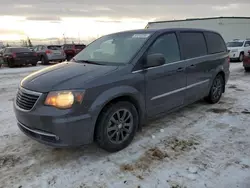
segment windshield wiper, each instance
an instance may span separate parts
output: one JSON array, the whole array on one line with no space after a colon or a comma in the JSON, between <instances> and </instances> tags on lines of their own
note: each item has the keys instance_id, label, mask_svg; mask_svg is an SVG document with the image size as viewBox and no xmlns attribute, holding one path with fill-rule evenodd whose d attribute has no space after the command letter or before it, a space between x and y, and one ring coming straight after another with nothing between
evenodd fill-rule
<instances>
[{"instance_id":1,"label":"windshield wiper","mask_svg":"<svg viewBox=\"0 0 250 188\"><path fill-rule=\"evenodd\" d=\"M77 60L73 58L72 60L75 62L78 62L90 64L103 65L101 64L93 61L85 60Z\"/></svg>"}]
</instances>

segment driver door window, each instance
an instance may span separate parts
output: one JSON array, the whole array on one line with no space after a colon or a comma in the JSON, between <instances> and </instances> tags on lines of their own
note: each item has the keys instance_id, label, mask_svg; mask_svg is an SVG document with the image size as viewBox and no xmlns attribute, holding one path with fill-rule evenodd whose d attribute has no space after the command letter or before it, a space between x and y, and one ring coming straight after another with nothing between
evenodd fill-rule
<instances>
[{"instance_id":1,"label":"driver door window","mask_svg":"<svg viewBox=\"0 0 250 188\"><path fill-rule=\"evenodd\" d=\"M165 34L159 37L150 48L148 51L148 55L152 54L159 53L163 54L165 58L165 62L166 64L175 62L180 61L181 57L180 56L180 52L178 42L175 33L167 33L169 34Z\"/></svg>"}]
</instances>

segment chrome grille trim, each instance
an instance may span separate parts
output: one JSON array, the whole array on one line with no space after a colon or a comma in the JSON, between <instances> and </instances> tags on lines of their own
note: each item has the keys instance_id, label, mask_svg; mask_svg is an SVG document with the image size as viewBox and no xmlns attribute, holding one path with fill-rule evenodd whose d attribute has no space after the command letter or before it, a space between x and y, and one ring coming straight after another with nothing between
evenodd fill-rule
<instances>
[{"instance_id":1,"label":"chrome grille trim","mask_svg":"<svg viewBox=\"0 0 250 188\"><path fill-rule=\"evenodd\" d=\"M37 92L25 89L26 88L19 87L19 88L16 95L15 102L16 105L20 110L25 111L31 111L39 100L40 96L41 98L42 93Z\"/></svg>"}]
</instances>

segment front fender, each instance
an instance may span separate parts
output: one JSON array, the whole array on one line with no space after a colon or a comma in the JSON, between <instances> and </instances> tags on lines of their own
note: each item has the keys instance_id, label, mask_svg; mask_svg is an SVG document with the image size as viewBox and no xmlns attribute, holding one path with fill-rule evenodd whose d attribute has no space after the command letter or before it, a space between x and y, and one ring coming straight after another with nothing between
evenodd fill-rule
<instances>
[{"instance_id":1,"label":"front fender","mask_svg":"<svg viewBox=\"0 0 250 188\"><path fill-rule=\"evenodd\" d=\"M145 102L144 95L136 89L130 86L121 86L117 87L111 88L107 90L100 94L92 104L89 110L89 112L91 115L95 123L101 111L104 107L106 105L111 101L119 97L127 96L131 97L136 101L139 106L141 114L140 115L141 118L143 118L145 114L144 115L145 109Z\"/></svg>"}]
</instances>

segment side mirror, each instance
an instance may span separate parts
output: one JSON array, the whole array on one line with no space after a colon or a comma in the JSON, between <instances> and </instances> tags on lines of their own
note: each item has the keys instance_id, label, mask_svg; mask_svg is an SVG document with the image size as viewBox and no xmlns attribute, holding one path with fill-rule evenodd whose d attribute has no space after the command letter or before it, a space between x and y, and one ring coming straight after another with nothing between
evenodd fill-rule
<instances>
[{"instance_id":1,"label":"side mirror","mask_svg":"<svg viewBox=\"0 0 250 188\"><path fill-rule=\"evenodd\" d=\"M159 53L154 53L156 54L151 54L146 57L146 62L144 66L144 68L154 67L159 66L165 64L165 59L164 55Z\"/></svg>"}]
</instances>

